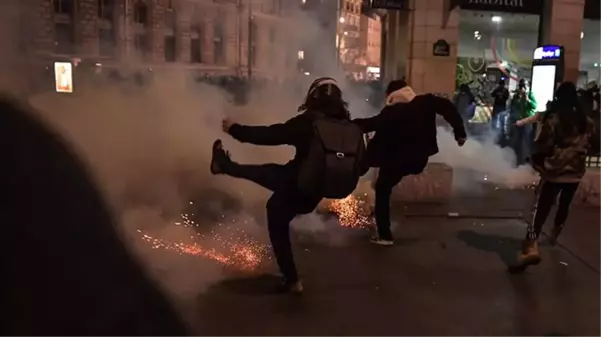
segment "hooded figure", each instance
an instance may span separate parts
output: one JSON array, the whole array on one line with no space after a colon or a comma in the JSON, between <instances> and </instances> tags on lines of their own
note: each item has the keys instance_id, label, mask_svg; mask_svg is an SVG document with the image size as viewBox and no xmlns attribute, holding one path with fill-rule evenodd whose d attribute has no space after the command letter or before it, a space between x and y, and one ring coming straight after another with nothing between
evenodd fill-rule
<instances>
[{"instance_id":1,"label":"hooded figure","mask_svg":"<svg viewBox=\"0 0 601 337\"><path fill-rule=\"evenodd\" d=\"M288 145L294 146L296 151L294 158L284 165L278 164L249 165L236 163L230 159L229 155L223 148L220 140L216 140L213 146L213 157L210 170L214 174L223 174L252 181L274 192L267 203L267 219L270 238L276 260L284 278L282 290L287 292L300 293L303 288L298 276L293 257L289 233L290 223L297 215L311 213L323 198L302 194L298 187L298 178L301 165L308 155L314 136L314 121L322 114L335 119L349 119L347 105L342 99L342 93L334 79L325 77L316 80L309 87L305 101L299 109L300 114L285 122L266 126L247 126L232 122L228 119L223 120L223 131L227 133L240 142L268 146Z\"/></svg>"},{"instance_id":2,"label":"hooded figure","mask_svg":"<svg viewBox=\"0 0 601 337\"><path fill-rule=\"evenodd\" d=\"M367 155L370 166L380 168L375 186L376 194L376 203L375 208L378 236L372 238L372 242L381 245L393 245L393 238L390 227L390 197L393 187L399 183L404 176L421 173L427 165L429 157L438 153L436 116L440 115L452 126L455 138L461 147L465 141L466 135L463 120L451 101L431 94L417 95L407 84L403 79L390 82L386 90L386 107L375 117L353 120L366 133L375 131L375 135L368 145L367 150Z\"/></svg>"}]
</instances>

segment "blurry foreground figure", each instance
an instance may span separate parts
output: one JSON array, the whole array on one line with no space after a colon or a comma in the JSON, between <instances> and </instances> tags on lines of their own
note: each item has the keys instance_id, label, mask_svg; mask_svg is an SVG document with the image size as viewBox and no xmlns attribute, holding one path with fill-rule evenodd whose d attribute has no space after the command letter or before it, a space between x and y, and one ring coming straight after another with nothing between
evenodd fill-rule
<instances>
[{"instance_id":1,"label":"blurry foreground figure","mask_svg":"<svg viewBox=\"0 0 601 337\"><path fill-rule=\"evenodd\" d=\"M403 79L390 82L386 90L387 98L386 102L387 106L375 117L353 120L366 133L375 131L375 135L368 145L367 152L367 157L370 167L380 167L375 185L376 200L375 205L375 213L378 235L372 238L372 243L389 246L393 244L390 219L390 197L393 189L405 176L422 173L426 166L430 157L438 152L436 115L440 115L452 126L455 138L459 146L463 145L466 139L466 133L462 118L451 101L431 94L416 95Z\"/></svg>"},{"instance_id":2,"label":"blurry foreground figure","mask_svg":"<svg viewBox=\"0 0 601 337\"><path fill-rule=\"evenodd\" d=\"M290 238L290 223L296 215L311 213L323 198L337 199L346 197L356 188L359 178L366 170L362 159L365 146L361 130L354 124L350 122L349 113L343 100L341 91L334 80L330 78L320 78L310 86L305 103L299 108L300 114L283 123L266 126L244 126L227 120L223 120L223 130L240 142L271 146L284 145L294 146L296 150L295 157L285 165L275 164L251 165L238 164L232 161L219 140L214 143L211 170L212 174L223 174L252 181L274 192L267 203L267 219L270 238L276 260L284 278L282 291L301 293L303 288L295 266Z\"/></svg>"},{"instance_id":3,"label":"blurry foreground figure","mask_svg":"<svg viewBox=\"0 0 601 337\"><path fill-rule=\"evenodd\" d=\"M550 240L551 244L555 244L568 216L569 208L580 182L586 171L585 163L587 154L591 145L591 137L594 131L594 123L585 113L578 101L576 86L571 82L564 82L557 88L556 99L550 106L550 111L543 117L540 132L534 142L534 148L532 156L533 167L540 173L541 177L533 221L528 227L517 269L523 270L530 265L538 264L541 259L539 254L537 241L554 202L559 194L559 203Z\"/></svg>"},{"instance_id":4,"label":"blurry foreground figure","mask_svg":"<svg viewBox=\"0 0 601 337\"><path fill-rule=\"evenodd\" d=\"M170 304L128 251L115 228L116 223L93 180L82 162L63 140L30 114L27 108L3 96L0 100L0 151L3 160L0 170L0 190L2 202L3 242L1 246L2 283L0 304L3 308L3 322L0 326L1 335L186 335L187 330Z\"/></svg>"}]
</instances>

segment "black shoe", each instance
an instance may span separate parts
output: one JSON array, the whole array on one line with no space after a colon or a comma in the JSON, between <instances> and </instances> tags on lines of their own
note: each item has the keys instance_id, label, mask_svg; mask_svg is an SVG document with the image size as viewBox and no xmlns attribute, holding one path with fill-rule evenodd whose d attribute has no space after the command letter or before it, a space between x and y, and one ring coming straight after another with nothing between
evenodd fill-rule
<instances>
[{"instance_id":1,"label":"black shoe","mask_svg":"<svg viewBox=\"0 0 601 337\"><path fill-rule=\"evenodd\" d=\"M212 149L212 158L210 166L210 170L212 174L224 174L224 168L231 160L228 152L223 149L223 145L221 140L217 139L213 144Z\"/></svg>"},{"instance_id":2,"label":"black shoe","mask_svg":"<svg viewBox=\"0 0 601 337\"><path fill-rule=\"evenodd\" d=\"M393 241L392 237L388 238L379 237L378 235L374 235L370 237L370 242L373 244L383 246L390 246L394 245L394 239Z\"/></svg>"}]
</instances>

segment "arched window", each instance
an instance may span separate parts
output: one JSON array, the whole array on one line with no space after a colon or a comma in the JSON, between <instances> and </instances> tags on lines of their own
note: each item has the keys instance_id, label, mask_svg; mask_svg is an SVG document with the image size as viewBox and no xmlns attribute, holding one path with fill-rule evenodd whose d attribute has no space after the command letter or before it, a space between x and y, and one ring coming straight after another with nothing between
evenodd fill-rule
<instances>
[{"instance_id":1,"label":"arched window","mask_svg":"<svg viewBox=\"0 0 601 337\"><path fill-rule=\"evenodd\" d=\"M248 53L249 51L249 58L252 66L255 66L257 61L258 51L258 38L257 40L258 32L258 28L256 22L252 21L249 25L249 44L250 42Z\"/></svg>"},{"instance_id":2,"label":"arched window","mask_svg":"<svg viewBox=\"0 0 601 337\"><path fill-rule=\"evenodd\" d=\"M53 0L54 13L59 14L65 14L70 16L73 15L74 9L74 0Z\"/></svg>"},{"instance_id":3,"label":"arched window","mask_svg":"<svg viewBox=\"0 0 601 337\"><path fill-rule=\"evenodd\" d=\"M98 14L98 18L111 21L113 20L114 12L114 0L98 0L98 8L97 10Z\"/></svg>"},{"instance_id":4,"label":"arched window","mask_svg":"<svg viewBox=\"0 0 601 337\"><path fill-rule=\"evenodd\" d=\"M276 28L272 26L269 30L269 60L270 64L274 64L276 62L277 50L276 44L277 42L277 37Z\"/></svg>"},{"instance_id":5,"label":"arched window","mask_svg":"<svg viewBox=\"0 0 601 337\"><path fill-rule=\"evenodd\" d=\"M190 61L193 63L202 63L203 61L204 39L204 29L202 23L197 23L192 25L190 34L191 38L190 43Z\"/></svg>"},{"instance_id":6,"label":"arched window","mask_svg":"<svg viewBox=\"0 0 601 337\"><path fill-rule=\"evenodd\" d=\"M172 7L170 2L165 12L164 17L165 23L164 52L165 62L175 62L177 58L177 52L176 29L176 22L177 18L175 9Z\"/></svg>"},{"instance_id":7,"label":"arched window","mask_svg":"<svg viewBox=\"0 0 601 337\"><path fill-rule=\"evenodd\" d=\"M137 1L134 7L134 22L145 26L148 24L148 6L142 1Z\"/></svg>"},{"instance_id":8,"label":"arched window","mask_svg":"<svg viewBox=\"0 0 601 337\"><path fill-rule=\"evenodd\" d=\"M226 61L225 40L224 42L225 37L223 24L224 20L215 20L213 27L213 38L214 64L224 64Z\"/></svg>"}]
</instances>

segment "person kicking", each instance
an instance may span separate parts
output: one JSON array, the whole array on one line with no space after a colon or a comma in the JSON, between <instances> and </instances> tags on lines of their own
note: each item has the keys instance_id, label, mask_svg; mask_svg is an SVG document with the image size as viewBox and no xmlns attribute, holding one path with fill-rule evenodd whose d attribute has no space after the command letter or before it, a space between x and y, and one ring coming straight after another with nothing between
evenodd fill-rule
<instances>
[{"instance_id":1,"label":"person kicking","mask_svg":"<svg viewBox=\"0 0 601 337\"><path fill-rule=\"evenodd\" d=\"M362 155L364 150L363 135L359 127L351 122L346 102L342 100L342 92L333 78L319 78L310 86L305 103L299 108L300 114L283 123L266 126L246 126L225 119L222 124L224 131L240 142L266 146L289 145L294 146L296 150L295 157L285 165L275 164L250 165L235 163L223 148L221 140L216 140L213 146L213 156L211 164L211 172L252 181L274 192L266 203L268 231L276 260L283 277L283 290L294 293L300 293L304 290L294 262L290 236L290 223L297 215L311 213L323 198L345 198L356 188L360 175L367 171L362 161Z\"/></svg>"},{"instance_id":2,"label":"person kicking","mask_svg":"<svg viewBox=\"0 0 601 337\"><path fill-rule=\"evenodd\" d=\"M367 161L371 167L379 168L378 174L375 185L375 219L378 233L371 238L371 243L387 246L393 245L394 241L391 229L390 214L390 199L392 190L405 176L423 173L430 157L438 152L436 114L440 115L451 125L458 145L462 147L466 140L466 133L462 118L451 101L431 94L417 95L404 80L394 80L389 83L386 90L386 105L380 113L374 117L352 120L361 128L364 133L375 132L373 139L369 143L367 149Z\"/></svg>"}]
</instances>

